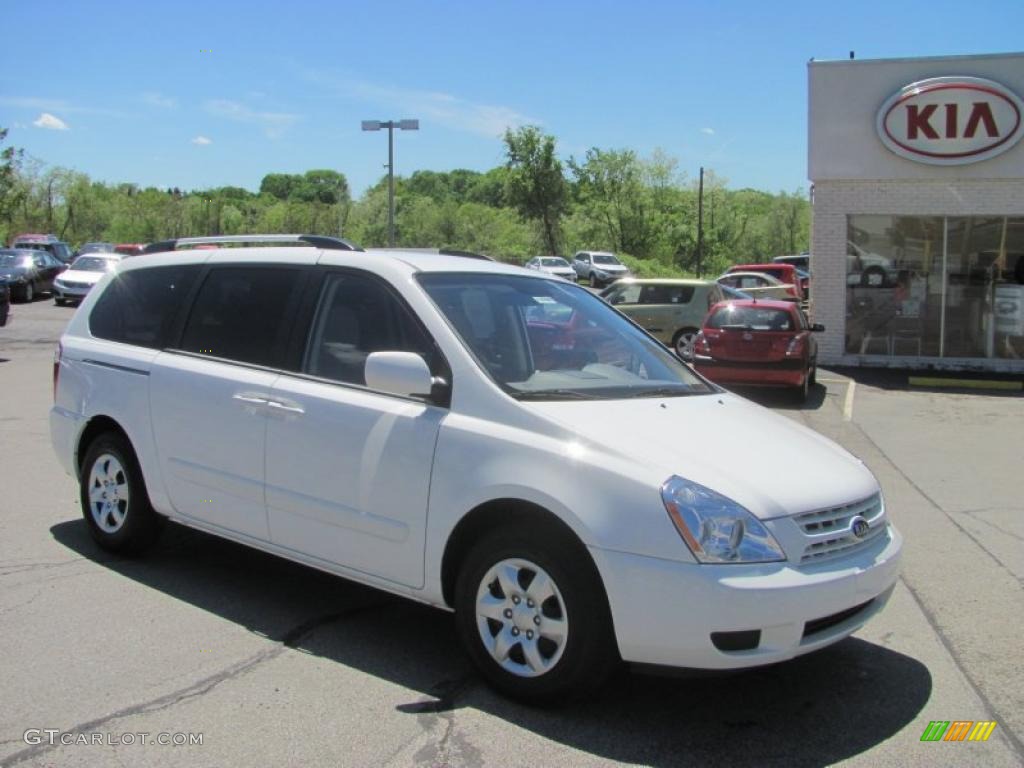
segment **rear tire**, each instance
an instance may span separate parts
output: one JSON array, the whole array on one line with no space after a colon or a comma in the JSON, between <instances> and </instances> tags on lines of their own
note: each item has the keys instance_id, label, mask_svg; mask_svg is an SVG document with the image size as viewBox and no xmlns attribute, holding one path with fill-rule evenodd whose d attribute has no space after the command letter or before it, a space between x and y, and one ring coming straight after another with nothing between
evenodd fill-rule
<instances>
[{"instance_id":1,"label":"rear tire","mask_svg":"<svg viewBox=\"0 0 1024 768\"><path fill-rule=\"evenodd\" d=\"M484 535L466 556L457 579L455 595L456 623L465 648L488 683L511 699L534 704L552 704L586 695L600 687L616 667L618 659L609 609L599 577L580 544L553 528L508 526L495 529Z\"/></svg>"},{"instance_id":2,"label":"rear tire","mask_svg":"<svg viewBox=\"0 0 1024 768\"><path fill-rule=\"evenodd\" d=\"M808 400L811 381L811 374L809 369L804 375L802 384L797 387L795 391L795 398L798 403L803 404Z\"/></svg>"},{"instance_id":3,"label":"rear tire","mask_svg":"<svg viewBox=\"0 0 1024 768\"><path fill-rule=\"evenodd\" d=\"M108 551L128 555L140 553L155 543L162 527L163 519L152 509L135 453L126 439L116 432L106 432L97 437L90 445L83 460L80 475L80 499L85 520L92 537L100 547Z\"/></svg>"},{"instance_id":4,"label":"rear tire","mask_svg":"<svg viewBox=\"0 0 1024 768\"><path fill-rule=\"evenodd\" d=\"M694 328L686 328L678 330L672 341L672 346L678 357L687 362L693 362L693 355L694 343L699 330Z\"/></svg>"}]
</instances>

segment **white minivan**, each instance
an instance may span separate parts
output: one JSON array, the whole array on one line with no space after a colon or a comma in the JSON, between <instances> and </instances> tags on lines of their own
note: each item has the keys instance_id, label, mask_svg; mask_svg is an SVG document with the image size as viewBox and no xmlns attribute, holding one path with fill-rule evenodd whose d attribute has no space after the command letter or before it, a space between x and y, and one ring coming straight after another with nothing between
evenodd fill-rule
<instances>
[{"instance_id":1,"label":"white minivan","mask_svg":"<svg viewBox=\"0 0 1024 768\"><path fill-rule=\"evenodd\" d=\"M462 255L358 250L340 239L290 236L299 245L194 249L206 239L167 243L169 251L123 261L88 294L61 339L55 359L51 438L65 469L79 479L85 522L99 546L121 553L139 552L154 542L165 518L453 612L465 647L487 680L507 695L526 701L549 701L595 689L620 662L723 670L778 662L834 643L856 630L885 606L897 578L902 540L889 519L878 483L864 464L825 437L707 382L633 322L581 287L531 271ZM283 240L283 235L218 238L234 245Z\"/></svg>"}]
</instances>

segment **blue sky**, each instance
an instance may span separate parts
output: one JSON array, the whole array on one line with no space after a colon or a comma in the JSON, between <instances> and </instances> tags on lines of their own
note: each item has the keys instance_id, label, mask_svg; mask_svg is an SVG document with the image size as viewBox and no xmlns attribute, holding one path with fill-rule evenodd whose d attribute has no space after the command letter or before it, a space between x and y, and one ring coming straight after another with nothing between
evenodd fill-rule
<instances>
[{"instance_id":1,"label":"blue sky","mask_svg":"<svg viewBox=\"0 0 1024 768\"><path fill-rule=\"evenodd\" d=\"M48 164L75 168L97 179L190 189L231 184L256 190L264 173L330 168L344 172L357 196L386 172L386 133L361 133L362 119L419 118L421 131L396 134L396 173L461 168L485 170L503 162L501 135L506 125L536 124L556 137L561 156L582 156L589 147L633 149L643 155L662 147L692 179L702 163L727 179L731 188L750 187L772 191L806 188L806 62L811 58L867 58L1009 52L1024 49L1024 1L992 2L679 2L391 0L387 2L161 2L17 0L5 5L5 40L0 52L0 126L12 129L7 140Z\"/></svg>"}]
</instances>

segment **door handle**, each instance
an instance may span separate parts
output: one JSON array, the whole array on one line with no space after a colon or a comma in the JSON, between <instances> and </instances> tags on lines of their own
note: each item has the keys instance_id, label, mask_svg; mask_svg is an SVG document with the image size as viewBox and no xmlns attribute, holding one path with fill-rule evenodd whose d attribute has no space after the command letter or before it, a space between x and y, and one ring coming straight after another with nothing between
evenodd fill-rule
<instances>
[{"instance_id":1,"label":"door handle","mask_svg":"<svg viewBox=\"0 0 1024 768\"><path fill-rule=\"evenodd\" d=\"M251 406L264 406L269 404L268 399L255 394L247 393L236 393L231 398L235 400Z\"/></svg>"},{"instance_id":2,"label":"door handle","mask_svg":"<svg viewBox=\"0 0 1024 768\"><path fill-rule=\"evenodd\" d=\"M268 400L266 403L267 408L277 412L289 414L300 415L305 413L304 407L296 403L288 403L272 400Z\"/></svg>"}]
</instances>

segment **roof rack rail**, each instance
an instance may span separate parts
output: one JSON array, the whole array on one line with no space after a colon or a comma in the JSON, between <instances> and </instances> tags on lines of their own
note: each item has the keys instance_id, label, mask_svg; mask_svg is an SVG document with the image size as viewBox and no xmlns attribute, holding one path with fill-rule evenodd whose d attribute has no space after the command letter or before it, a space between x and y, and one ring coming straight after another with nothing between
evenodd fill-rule
<instances>
[{"instance_id":1,"label":"roof rack rail","mask_svg":"<svg viewBox=\"0 0 1024 768\"><path fill-rule=\"evenodd\" d=\"M172 239L150 243L142 250L143 254L172 251L202 245L233 244L294 243L305 243L322 249L335 250L362 251L363 249L345 239L319 235L287 234L248 234L246 235L229 235L194 237Z\"/></svg>"},{"instance_id":2,"label":"roof rack rail","mask_svg":"<svg viewBox=\"0 0 1024 768\"><path fill-rule=\"evenodd\" d=\"M480 260L495 261L495 259L486 255L464 250L443 248L438 251L439 255L454 256L476 259Z\"/></svg>"}]
</instances>

